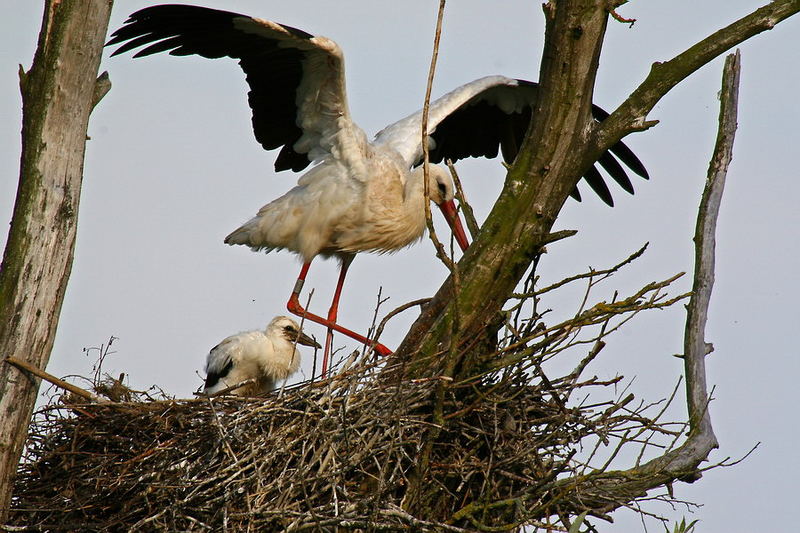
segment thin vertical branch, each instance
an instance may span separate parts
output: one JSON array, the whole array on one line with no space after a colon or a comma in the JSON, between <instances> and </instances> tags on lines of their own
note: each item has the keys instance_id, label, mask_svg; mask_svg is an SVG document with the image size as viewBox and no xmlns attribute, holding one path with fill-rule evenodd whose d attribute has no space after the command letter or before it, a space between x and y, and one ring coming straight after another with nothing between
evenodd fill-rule
<instances>
[{"instance_id":1,"label":"thin vertical branch","mask_svg":"<svg viewBox=\"0 0 800 533\"><path fill-rule=\"evenodd\" d=\"M709 401L706 383L705 356L714 348L705 341L704 334L711 294L714 282L716 224L728 167L730 163L737 124L738 91L740 72L740 55L738 51L728 56L725 64L722 84L718 134L699 210L695 235L695 263L693 295L687 307L687 316L684 340L684 359L687 382L687 398L691 432L704 435L716 443L707 406Z\"/></svg>"},{"instance_id":2,"label":"thin vertical branch","mask_svg":"<svg viewBox=\"0 0 800 533\"><path fill-rule=\"evenodd\" d=\"M446 253L444 247L437 237L432 222L429 197L429 144L428 125L432 84L434 79L442 28L443 17L446 0L440 0L438 10L431 61L428 76L422 118L421 140L423 153L424 199L426 222L431 239L436 249L437 256L447 267L451 271L456 288L459 284L459 278L456 264ZM402 504L403 509L413 509L418 505L425 505L422 496L425 478L429 469L430 460L434 444L439 434L443 418L444 382L439 382L437 387L436 398L433 408L434 415L433 420L435 425L427 433L421 448L419 461L410 479L409 488ZM457 343L451 343L450 352L448 359L453 360Z\"/></svg>"},{"instance_id":3,"label":"thin vertical branch","mask_svg":"<svg viewBox=\"0 0 800 533\"><path fill-rule=\"evenodd\" d=\"M428 180L430 163L429 158L429 140L428 129L430 102L438 55L444 11L446 0L440 0L437 17L432 54L427 81L423 108L421 134L421 139L423 154L424 198L424 206L427 226L430 237L435 247L437 255L449 270L454 271L454 262L447 254L444 247L437 237L431 218L429 185Z\"/></svg>"}]
</instances>

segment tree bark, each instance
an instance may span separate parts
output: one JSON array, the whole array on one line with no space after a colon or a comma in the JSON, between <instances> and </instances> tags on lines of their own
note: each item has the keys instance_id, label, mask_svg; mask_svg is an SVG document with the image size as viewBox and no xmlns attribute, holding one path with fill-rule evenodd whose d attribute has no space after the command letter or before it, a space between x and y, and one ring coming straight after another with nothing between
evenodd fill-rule
<instances>
[{"instance_id":1,"label":"tree bark","mask_svg":"<svg viewBox=\"0 0 800 533\"><path fill-rule=\"evenodd\" d=\"M41 369L46 367L51 353L61 308L72 264L88 121L91 110L102 95L102 86L96 79L113 0L48 0L45 4L42 27L32 67L27 73L19 71L23 105L22 148L19 183L13 217L0 273L0 353ZM5 523L14 480L40 381L3 362L0 366L0 523Z\"/></svg>"}]
</instances>

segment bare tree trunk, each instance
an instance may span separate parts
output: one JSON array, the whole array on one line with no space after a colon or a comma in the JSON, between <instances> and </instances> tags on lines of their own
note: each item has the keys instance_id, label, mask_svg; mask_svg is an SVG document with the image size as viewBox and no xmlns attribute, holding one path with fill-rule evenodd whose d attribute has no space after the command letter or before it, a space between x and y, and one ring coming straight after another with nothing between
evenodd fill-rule
<instances>
[{"instance_id":1,"label":"bare tree trunk","mask_svg":"<svg viewBox=\"0 0 800 533\"><path fill-rule=\"evenodd\" d=\"M23 103L22 152L19 184L12 222L0 272L0 355L18 359L38 368L46 368L52 348L64 295L72 264L88 121L92 108L108 88L107 80L99 84L96 78L113 0L47 0L45 6L42 27L32 67L28 73L19 72ZM8 364L0 364L0 523L5 523L15 475L40 382Z\"/></svg>"}]
</instances>

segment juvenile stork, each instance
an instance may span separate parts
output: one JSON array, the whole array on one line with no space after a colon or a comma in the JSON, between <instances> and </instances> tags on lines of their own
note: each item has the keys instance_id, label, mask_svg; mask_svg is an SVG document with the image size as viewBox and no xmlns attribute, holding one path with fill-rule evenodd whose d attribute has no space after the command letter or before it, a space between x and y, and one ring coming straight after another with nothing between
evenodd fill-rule
<instances>
[{"instance_id":1,"label":"juvenile stork","mask_svg":"<svg viewBox=\"0 0 800 533\"><path fill-rule=\"evenodd\" d=\"M296 348L297 344L321 348L316 341L302 332L295 321L285 316L277 316L267 326L265 330L246 331L227 337L211 350L207 356L206 369L207 375L204 388L204 394L212 394L248 380L254 381L230 392L235 395L250 396L266 393L275 389L278 382L284 380L297 371L300 365L300 353Z\"/></svg>"},{"instance_id":2,"label":"juvenile stork","mask_svg":"<svg viewBox=\"0 0 800 533\"><path fill-rule=\"evenodd\" d=\"M336 324L338 302L348 266L358 251L393 252L419 239L425 230L424 218L421 132L422 114L421 110L381 130L371 143L351 118L346 99L343 54L336 42L286 25L229 12L184 5L163 5L146 8L131 15L124 25L113 33L109 45L121 44L113 55L143 47L133 57L140 57L166 51L175 56L198 55L208 58L230 57L238 60L250 87L248 97L256 140L267 150L280 149L274 169L301 171L314 164L288 193L261 208L257 215L225 238L228 244L243 244L257 250L287 249L300 255L304 264L287 305L289 311L330 328L322 364L324 376L332 329L365 343L371 341ZM496 157L500 148L506 162L512 163L530 124L539 89L537 83L491 75L468 83L431 102L429 113L430 160L434 163L470 157ZM342 265L328 319L304 311L298 300L310 263L317 255L338 257ZM468 246L452 201L452 182L446 170L433 166L428 183L429 197L441 207L462 250ZM648 174L637 157L620 141L597 161L626 192L633 193L633 186L618 159L645 179ZM600 172L592 165L583 176L592 188L610 206L614 202ZM602 120L609 115L593 105L594 120ZM380 355L392 352L378 343L375 348ZM581 200L577 188L572 196Z\"/></svg>"}]
</instances>

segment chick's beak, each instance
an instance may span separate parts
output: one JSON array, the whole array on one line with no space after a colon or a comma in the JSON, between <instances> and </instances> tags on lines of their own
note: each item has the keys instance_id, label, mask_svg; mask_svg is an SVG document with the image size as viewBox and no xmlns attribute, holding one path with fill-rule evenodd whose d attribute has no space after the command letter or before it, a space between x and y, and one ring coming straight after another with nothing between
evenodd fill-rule
<instances>
[{"instance_id":1,"label":"chick's beak","mask_svg":"<svg viewBox=\"0 0 800 533\"><path fill-rule=\"evenodd\" d=\"M438 205L448 223L462 252L465 252L469 245L465 232L453 200L449 200Z\"/></svg>"},{"instance_id":2,"label":"chick's beak","mask_svg":"<svg viewBox=\"0 0 800 533\"><path fill-rule=\"evenodd\" d=\"M292 340L297 342L299 344L307 346L311 346L317 348L321 348L321 345L312 338L302 332L297 332L296 336Z\"/></svg>"}]
</instances>

